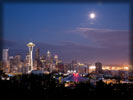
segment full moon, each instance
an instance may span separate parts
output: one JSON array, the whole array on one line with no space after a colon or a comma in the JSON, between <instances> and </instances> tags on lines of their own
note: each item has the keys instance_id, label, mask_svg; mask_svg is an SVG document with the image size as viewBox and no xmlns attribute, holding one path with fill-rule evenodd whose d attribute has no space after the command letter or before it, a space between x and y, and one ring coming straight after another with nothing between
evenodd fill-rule
<instances>
[{"instance_id":1,"label":"full moon","mask_svg":"<svg viewBox=\"0 0 133 100\"><path fill-rule=\"evenodd\" d=\"M91 19L94 19L95 17L95 13L91 13L90 16Z\"/></svg>"}]
</instances>

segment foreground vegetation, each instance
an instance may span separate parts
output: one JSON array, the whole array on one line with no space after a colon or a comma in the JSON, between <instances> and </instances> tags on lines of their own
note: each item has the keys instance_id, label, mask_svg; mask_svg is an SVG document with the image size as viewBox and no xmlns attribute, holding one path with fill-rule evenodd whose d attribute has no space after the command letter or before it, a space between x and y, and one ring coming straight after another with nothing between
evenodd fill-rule
<instances>
[{"instance_id":1,"label":"foreground vegetation","mask_svg":"<svg viewBox=\"0 0 133 100\"><path fill-rule=\"evenodd\" d=\"M11 77L10 80L4 80L0 79L0 86L1 96L22 96L27 96L31 97L36 96L42 96L45 100L50 99L67 100L70 98L77 99L82 98L80 99L87 98L93 98L98 97L102 98L106 96L107 97L112 98L116 97L120 98L127 97L125 98L133 97L133 84L106 84L101 81L97 82L96 86L91 85L89 82L76 84L77 85L73 88L68 87L64 87L64 84L58 83L60 82L56 79L52 77L54 76L52 74L46 75L36 75L30 74L32 75L22 74L24 75L19 75Z\"/></svg>"}]
</instances>

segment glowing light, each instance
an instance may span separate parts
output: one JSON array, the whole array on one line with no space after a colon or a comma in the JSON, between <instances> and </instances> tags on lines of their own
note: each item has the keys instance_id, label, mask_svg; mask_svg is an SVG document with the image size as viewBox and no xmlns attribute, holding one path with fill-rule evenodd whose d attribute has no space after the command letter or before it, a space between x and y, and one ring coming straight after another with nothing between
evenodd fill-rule
<instances>
[{"instance_id":1,"label":"glowing light","mask_svg":"<svg viewBox=\"0 0 133 100\"><path fill-rule=\"evenodd\" d=\"M129 70L129 67L124 67L125 70Z\"/></svg>"},{"instance_id":2,"label":"glowing light","mask_svg":"<svg viewBox=\"0 0 133 100\"><path fill-rule=\"evenodd\" d=\"M47 54L50 54L50 51L48 49Z\"/></svg>"},{"instance_id":3,"label":"glowing light","mask_svg":"<svg viewBox=\"0 0 133 100\"><path fill-rule=\"evenodd\" d=\"M105 70L115 70L116 71L121 70L128 71L129 69L129 67L127 66L103 66L102 69Z\"/></svg>"},{"instance_id":4,"label":"glowing light","mask_svg":"<svg viewBox=\"0 0 133 100\"><path fill-rule=\"evenodd\" d=\"M77 73L73 73L74 77L78 77L79 74Z\"/></svg>"},{"instance_id":5,"label":"glowing light","mask_svg":"<svg viewBox=\"0 0 133 100\"><path fill-rule=\"evenodd\" d=\"M94 66L90 66L89 69L95 69L97 67Z\"/></svg>"},{"instance_id":6,"label":"glowing light","mask_svg":"<svg viewBox=\"0 0 133 100\"><path fill-rule=\"evenodd\" d=\"M82 63L78 63L79 66L84 66L84 64Z\"/></svg>"},{"instance_id":7,"label":"glowing light","mask_svg":"<svg viewBox=\"0 0 133 100\"><path fill-rule=\"evenodd\" d=\"M91 13L90 16L91 19L94 19L95 17L95 13Z\"/></svg>"},{"instance_id":8,"label":"glowing light","mask_svg":"<svg viewBox=\"0 0 133 100\"><path fill-rule=\"evenodd\" d=\"M58 55L56 53L54 57L56 59L58 59Z\"/></svg>"},{"instance_id":9,"label":"glowing light","mask_svg":"<svg viewBox=\"0 0 133 100\"><path fill-rule=\"evenodd\" d=\"M91 66L89 66L89 72L95 71L96 67L93 65Z\"/></svg>"}]
</instances>

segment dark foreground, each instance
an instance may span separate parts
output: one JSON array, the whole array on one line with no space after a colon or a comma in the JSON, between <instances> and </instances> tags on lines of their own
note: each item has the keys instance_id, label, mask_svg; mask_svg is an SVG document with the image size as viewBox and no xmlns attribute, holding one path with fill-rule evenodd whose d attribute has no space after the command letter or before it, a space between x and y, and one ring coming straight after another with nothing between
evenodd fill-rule
<instances>
[{"instance_id":1,"label":"dark foreground","mask_svg":"<svg viewBox=\"0 0 133 100\"><path fill-rule=\"evenodd\" d=\"M44 99L45 100L53 99L60 100L65 100L74 99L74 100L78 99L83 100L81 99L92 98L97 98L101 99L106 98L106 99L115 98L129 98L133 97L133 84L106 84L101 81L97 82L96 86L91 85L90 82L77 84L75 88L68 88L64 87L64 84L59 84L58 80L54 79L52 75L39 75L41 76L33 75L22 75L13 77L9 80L0 80L0 88L1 96L22 97L43 97Z\"/></svg>"}]
</instances>

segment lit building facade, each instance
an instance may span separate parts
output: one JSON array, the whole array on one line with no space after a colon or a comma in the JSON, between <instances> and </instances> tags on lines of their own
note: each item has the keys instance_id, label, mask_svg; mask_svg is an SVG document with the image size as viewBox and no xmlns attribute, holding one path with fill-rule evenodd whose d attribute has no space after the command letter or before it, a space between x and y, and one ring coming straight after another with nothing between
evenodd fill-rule
<instances>
[{"instance_id":1,"label":"lit building facade","mask_svg":"<svg viewBox=\"0 0 133 100\"><path fill-rule=\"evenodd\" d=\"M10 66L8 54L9 49L3 49L2 55L2 59L4 72L9 72L10 70Z\"/></svg>"},{"instance_id":2,"label":"lit building facade","mask_svg":"<svg viewBox=\"0 0 133 100\"><path fill-rule=\"evenodd\" d=\"M96 70L94 71L98 74L101 74L103 70L102 69L102 63L98 62L96 63L95 64Z\"/></svg>"},{"instance_id":3,"label":"lit building facade","mask_svg":"<svg viewBox=\"0 0 133 100\"><path fill-rule=\"evenodd\" d=\"M3 49L2 57L2 61L5 63L8 62L8 49Z\"/></svg>"}]
</instances>

